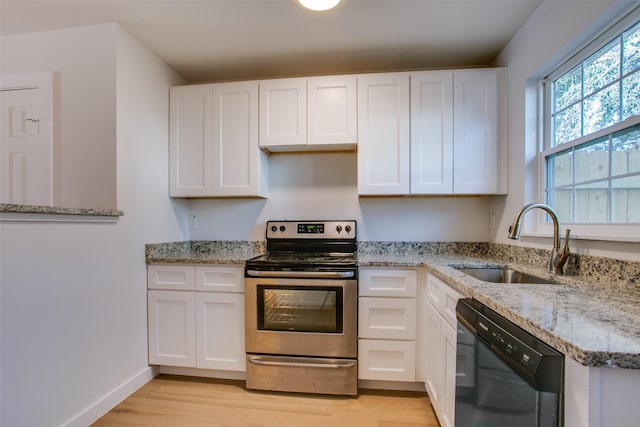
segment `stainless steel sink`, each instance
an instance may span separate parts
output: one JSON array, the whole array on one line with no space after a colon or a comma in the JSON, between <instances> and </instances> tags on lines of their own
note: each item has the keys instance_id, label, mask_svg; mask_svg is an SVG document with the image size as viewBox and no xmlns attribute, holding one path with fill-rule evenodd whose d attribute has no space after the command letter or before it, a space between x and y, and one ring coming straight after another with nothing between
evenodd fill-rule
<instances>
[{"instance_id":1,"label":"stainless steel sink","mask_svg":"<svg viewBox=\"0 0 640 427\"><path fill-rule=\"evenodd\" d=\"M555 284L556 282L552 280L542 278L518 271L507 267L487 268L477 267L479 268L456 268L456 269L477 279L488 282L495 283L518 284Z\"/></svg>"}]
</instances>

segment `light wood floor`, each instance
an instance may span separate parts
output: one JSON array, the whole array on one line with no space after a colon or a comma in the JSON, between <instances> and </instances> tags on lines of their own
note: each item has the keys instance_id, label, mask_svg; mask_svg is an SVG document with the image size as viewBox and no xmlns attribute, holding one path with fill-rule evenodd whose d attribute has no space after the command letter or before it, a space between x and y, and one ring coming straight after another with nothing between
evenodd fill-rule
<instances>
[{"instance_id":1,"label":"light wood floor","mask_svg":"<svg viewBox=\"0 0 640 427\"><path fill-rule=\"evenodd\" d=\"M96 422L94 427L161 426L194 427L198 426L309 427L343 426L348 427L439 427L428 398L425 393L360 390L358 397L350 397L252 391L246 391L243 381L218 380L164 375L160 375L138 390Z\"/></svg>"}]
</instances>

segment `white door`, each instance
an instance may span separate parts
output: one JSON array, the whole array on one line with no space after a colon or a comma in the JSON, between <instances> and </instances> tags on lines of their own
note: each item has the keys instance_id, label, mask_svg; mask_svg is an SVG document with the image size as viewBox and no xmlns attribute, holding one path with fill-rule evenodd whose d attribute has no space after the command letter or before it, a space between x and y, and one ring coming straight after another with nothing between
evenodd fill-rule
<instances>
[{"instance_id":1,"label":"white door","mask_svg":"<svg viewBox=\"0 0 640 427\"><path fill-rule=\"evenodd\" d=\"M500 160L501 129L499 120L501 112L500 93L501 70L489 69L491 70L463 70L454 72L454 194L494 194L499 192Z\"/></svg>"},{"instance_id":2,"label":"white door","mask_svg":"<svg viewBox=\"0 0 640 427\"><path fill-rule=\"evenodd\" d=\"M356 96L357 86L357 76L328 76L326 77L316 77L308 79L308 127L307 136L308 144L321 145L339 145L344 144L355 145L357 141L357 100Z\"/></svg>"},{"instance_id":3,"label":"white door","mask_svg":"<svg viewBox=\"0 0 640 427\"><path fill-rule=\"evenodd\" d=\"M149 363L153 365L179 366L186 367L196 367L195 311L195 292L173 291L148 291L148 327Z\"/></svg>"},{"instance_id":4,"label":"white door","mask_svg":"<svg viewBox=\"0 0 640 427\"><path fill-rule=\"evenodd\" d=\"M1 146L0 159L1 203L30 205L53 206L53 144L46 127L50 125L50 119L42 115L40 109L41 88L27 88L0 91L1 118Z\"/></svg>"},{"instance_id":5,"label":"white door","mask_svg":"<svg viewBox=\"0 0 640 427\"><path fill-rule=\"evenodd\" d=\"M453 73L449 71L429 71L411 74L411 194L451 194L453 190L453 149Z\"/></svg>"},{"instance_id":6,"label":"white door","mask_svg":"<svg viewBox=\"0 0 640 427\"><path fill-rule=\"evenodd\" d=\"M307 145L307 80L303 78L293 78L291 79L277 79L260 82L260 97L259 101L260 107L260 147Z\"/></svg>"},{"instance_id":7,"label":"white door","mask_svg":"<svg viewBox=\"0 0 640 427\"><path fill-rule=\"evenodd\" d=\"M244 313L244 294L218 293L203 293L196 294L196 326L197 348L197 367L201 368L234 371L245 371L245 346Z\"/></svg>"},{"instance_id":8,"label":"white door","mask_svg":"<svg viewBox=\"0 0 640 427\"><path fill-rule=\"evenodd\" d=\"M390 73L359 76L358 81L358 191L359 195L402 195L409 194L410 160L409 73Z\"/></svg>"},{"instance_id":9,"label":"white door","mask_svg":"<svg viewBox=\"0 0 640 427\"><path fill-rule=\"evenodd\" d=\"M211 133L211 122L209 118L211 114L211 85L195 85L191 86L172 87L170 91L170 196L174 197L205 196L211 196L213 184L213 169L211 159L213 151Z\"/></svg>"},{"instance_id":10,"label":"white door","mask_svg":"<svg viewBox=\"0 0 640 427\"><path fill-rule=\"evenodd\" d=\"M261 185L261 174L260 151L258 145L258 82L221 83L213 86L213 104L211 120L213 124L213 161L210 167L213 171L213 194L220 196L245 196L266 195L266 186Z\"/></svg>"},{"instance_id":11,"label":"white door","mask_svg":"<svg viewBox=\"0 0 640 427\"><path fill-rule=\"evenodd\" d=\"M428 321L427 332L428 348L427 346L428 355L426 381L425 386L433 406L437 414L441 414L443 405L444 373L442 368L443 364L444 351L441 341L441 330L443 322L441 317L431 304L427 304L427 313Z\"/></svg>"},{"instance_id":12,"label":"white door","mask_svg":"<svg viewBox=\"0 0 640 427\"><path fill-rule=\"evenodd\" d=\"M442 414L441 423L443 427L454 427L455 423L455 398L456 376L456 366L457 360L456 355L457 335L456 330L447 323L443 322L441 328L441 351L443 354L443 366L444 378L441 405L442 403Z\"/></svg>"}]
</instances>

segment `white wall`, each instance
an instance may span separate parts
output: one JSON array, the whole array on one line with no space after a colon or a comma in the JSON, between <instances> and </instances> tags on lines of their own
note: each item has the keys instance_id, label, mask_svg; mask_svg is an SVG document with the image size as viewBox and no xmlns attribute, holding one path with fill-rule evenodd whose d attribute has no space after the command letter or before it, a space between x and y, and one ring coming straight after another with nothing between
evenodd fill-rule
<instances>
[{"instance_id":1,"label":"white wall","mask_svg":"<svg viewBox=\"0 0 640 427\"><path fill-rule=\"evenodd\" d=\"M496 65L508 67L508 87L509 193L507 198L493 198L491 209L496 215L497 226L492 237L495 242L545 248L551 248L551 238L521 237L520 242L507 239L507 230L519 209L527 203L541 200L538 191L537 165L538 124L537 81L604 28L632 2L608 0L590 1L575 1L556 0L544 2L496 59ZM635 260L640 260L640 244L573 240L570 246L573 252L593 255ZM532 212L525 217L525 221L535 221L536 215Z\"/></svg>"},{"instance_id":2,"label":"white wall","mask_svg":"<svg viewBox=\"0 0 640 427\"><path fill-rule=\"evenodd\" d=\"M54 205L63 207L116 208L116 152L115 117L116 91L115 69L116 41L108 31L96 32L93 27L82 27L61 31L52 31L6 36L2 36L0 48L0 73L4 75L54 71L55 158L54 163Z\"/></svg>"},{"instance_id":3,"label":"white wall","mask_svg":"<svg viewBox=\"0 0 640 427\"><path fill-rule=\"evenodd\" d=\"M93 80L96 85L113 87L117 95L117 104L109 114L117 119L117 129L113 120L110 134L117 134L117 206L126 214L115 224L0 223L0 325L1 377L0 426L31 427L66 425L85 426L151 377L147 361L146 294L146 268L144 260L144 244L152 242L188 239L187 230L175 219L186 216L186 202L168 199L168 86L182 83L182 79L116 24L54 32L52 39L63 38L108 41L118 48L109 65L118 74L101 75L106 81L100 81L90 66L80 80ZM72 90L59 95L81 105L87 95L100 96L100 92L79 94ZM107 94L107 100L116 99L113 94Z\"/></svg>"},{"instance_id":4,"label":"white wall","mask_svg":"<svg viewBox=\"0 0 640 427\"><path fill-rule=\"evenodd\" d=\"M354 219L358 221L358 239L364 241L487 241L489 237L489 197L406 197L358 198L357 190L356 153L314 153L310 154L274 154L269 157L269 199L192 200L189 205L190 213L198 217L198 229L190 231L191 240L264 240L266 220L331 219ZM186 216L181 222L187 223Z\"/></svg>"}]
</instances>

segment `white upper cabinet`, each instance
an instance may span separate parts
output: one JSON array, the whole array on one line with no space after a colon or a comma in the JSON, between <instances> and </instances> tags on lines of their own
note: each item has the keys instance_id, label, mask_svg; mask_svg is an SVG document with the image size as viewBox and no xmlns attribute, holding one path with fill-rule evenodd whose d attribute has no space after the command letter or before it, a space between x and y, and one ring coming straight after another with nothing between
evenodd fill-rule
<instances>
[{"instance_id":1,"label":"white upper cabinet","mask_svg":"<svg viewBox=\"0 0 640 427\"><path fill-rule=\"evenodd\" d=\"M411 194L451 194L453 190L453 146L453 73L449 71L429 71L411 73Z\"/></svg>"},{"instance_id":2,"label":"white upper cabinet","mask_svg":"<svg viewBox=\"0 0 640 427\"><path fill-rule=\"evenodd\" d=\"M203 197L266 196L266 155L258 148L258 82L241 82L174 87L170 90L170 196L175 197Z\"/></svg>"},{"instance_id":3,"label":"white upper cabinet","mask_svg":"<svg viewBox=\"0 0 640 427\"><path fill-rule=\"evenodd\" d=\"M506 176L502 167L503 123L504 69L484 69L480 70L461 70L454 73L454 194L497 194L506 192Z\"/></svg>"},{"instance_id":4,"label":"white upper cabinet","mask_svg":"<svg viewBox=\"0 0 640 427\"><path fill-rule=\"evenodd\" d=\"M213 185L214 195L221 196L266 196L267 190L266 181L267 161L264 153L258 147L258 82L241 82L233 83L217 84L213 86L213 109L212 113L213 133Z\"/></svg>"},{"instance_id":5,"label":"white upper cabinet","mask_svg":"<svg viewBox=\"0 0 640 427\"><path fill-rule=\"evenodd\" d=\"M213 141L210 135L211 130L208 121L211 114L211 94L209 85L193 85L195 86L172 87L170 91L170 197L194 197L211 195L212 190L213 170L210 166L212 162L206 160L212 158L213 148Z\"/></svg>"},{"instance_id":6,"label":"white upper cabinet","mask_svg":"<svg viewBox=\"0 0 640 427\"><path fill-rule=\"evenodd\" d=\"M394 195L469 194L501 194L506 192L506 177L504 165L503 94L504 69L475 69L386 74L374 74L359 78L359 107L358 189L360 195Z\"/></svg>"},{"instance_id":7,"label":"white upper cabinet","mask_svg":"<svg viewBox=\"0 0 640 427\"><path fill-rule=\"evenodd\" d=\"M358 77L358 153L357 157L358 167L358 194L363 195L401 195L409 193L410 157L409 73L385 73L365 75Z\"/></svg>"},{"instance_id":8,"label":"white upper cabinet","mask_svg":"<svg viewBox=\"0 0 640 427\"><path fill-rule=\"evenodd\" d=\"M291 79L277 79L260 82L260 146L265 148L283 146L297 146L306 145L306 130L307 108L306 99L307 81L303 78L295 78Z\"/></svg>"},{"instance_id":9,"label":"white upper cabinet","mask_svg":"<svg viewBox=\"0 0 640 427\"><path fill-rule=\"evenodd\" d=\"M327 77L317 77L308 79L308 120L307 141L309 145L329 145L333 147L344 144L352 147L357 144L357 78L353 76L329 76Z\"/></svg>"},{"instance_id":10,"label":"white upper cabinet","mask_svg":"<svg viewBox=\"0 0 640 427\"><path fill-rule=\"evenodd\" d=\"M357 145L356 104L356 76L329 76L327 77L297 78L268 80L260 82L260 146L269 151L293 151L352 149Z\"/></svg>"}]
</instances>

